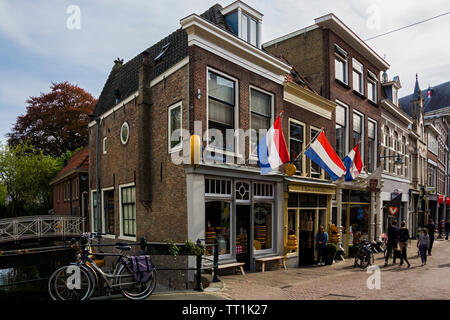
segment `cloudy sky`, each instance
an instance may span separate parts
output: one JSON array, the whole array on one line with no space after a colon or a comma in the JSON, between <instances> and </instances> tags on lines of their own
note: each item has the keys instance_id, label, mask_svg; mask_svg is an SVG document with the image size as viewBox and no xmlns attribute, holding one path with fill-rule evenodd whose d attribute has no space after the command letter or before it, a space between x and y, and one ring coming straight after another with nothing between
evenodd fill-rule
<instances>
[{"instance_id":1,"label":"cloudy sky","mask_svg":"<svg viewBox=\"0 0 450 320\"><path fill-rule=\"evenodd\" d=\"M173 0L32 0L0 0L0 139L5 143L5 134L9 132L17 117L25 112L25 100L30 96L35 96L48 91L51 82L66 81L77 84L98 98L116 56L127 61L163 37L180 27L179 20L191 13L201 13L217 2L226 7L234 0L191 0L187 1ZM450 11L450 2L446 0L413 1L409 0L317 0L313 1L299 0L247 0L246 3L263 13L263 41L265 42L314 23L314 18L333 12L363 39L376 35ZM450 80L450 43L447 38L450 31L450 13L440 18L369 41L369 45L391 64L390 76L399 74L403 87L399 96L408 95L413 89L415 73L418 73L422 88L435 85ZM66 24L73 11L68 10L72 4L80 7L80 29L69 29Z\"/></svg>"}]
</instances>

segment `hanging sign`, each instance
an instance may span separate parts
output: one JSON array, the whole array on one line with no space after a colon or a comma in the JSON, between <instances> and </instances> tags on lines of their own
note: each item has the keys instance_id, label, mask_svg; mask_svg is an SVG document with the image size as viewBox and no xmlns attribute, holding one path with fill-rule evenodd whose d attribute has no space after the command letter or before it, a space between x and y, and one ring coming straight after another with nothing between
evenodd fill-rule
<instances>
[{"instance_id":1,"label":"hanging sign","mask_svg":"<svg viewBox=\"0 0 450 320\"><path fill-rule=\"evenodd\" d=\"M438 200L439 204L443 204L444 202L444 196L442 195L438 195Z\"/></svg>"},{"instance_id":2,"label":"hanging sign","mask_svg":"<svg viewBox=\"0 0 450 320\"><path fill-rule=\"evenodd\" d=\"M450 197L446 197L446 204L449 205L450 205Z\"/></svg>"}]
</instances>

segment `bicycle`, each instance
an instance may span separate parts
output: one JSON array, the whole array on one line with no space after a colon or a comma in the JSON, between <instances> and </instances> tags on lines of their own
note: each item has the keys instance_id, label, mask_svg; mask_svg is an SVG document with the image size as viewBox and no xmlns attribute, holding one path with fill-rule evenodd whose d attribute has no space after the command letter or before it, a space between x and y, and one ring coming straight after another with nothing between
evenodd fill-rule
<instances>
[{"instance_id":1,"label":"bicycle","mask_svg":"<svg viewBox=\"0 0 450 320\"><path fill-rule=\"evenodd\" d=\"M366 240L361 240L360 244L358 246L358 250L355 255L355 261L354 266L358 266L361 268L366 268L370 265L374 264L374 254L372 248L372 246L370 242Z\"/></svg>"},{"instance_id":2,"label":"bicycle","mask_svg":"<svg viewBox=\"0 0 450 320\"><path fill-rule=\"evenodd\" d=\"M156 269L152 266L150 277L144 282L136 281L131 257L123 255L123 251L127 251L131 249L130 245L126 243L116 243L115 247L119 250L119 253L95 253L94 256L114 256L119 257L114 265L112 273L106 273L99 267L91 257L92 255L91 246L94 238L101 238L102 233L84 233L80 239L81 251L77 256L77 262L62 267L53 272L48 281L48 289L50 297L54 300L87 300L91 298L99 281L98 275L101 276L110 290L119 290L124 297L133 300L141 300L147 298L154 290L156 286Z\"/></svg>"}]
</instances>

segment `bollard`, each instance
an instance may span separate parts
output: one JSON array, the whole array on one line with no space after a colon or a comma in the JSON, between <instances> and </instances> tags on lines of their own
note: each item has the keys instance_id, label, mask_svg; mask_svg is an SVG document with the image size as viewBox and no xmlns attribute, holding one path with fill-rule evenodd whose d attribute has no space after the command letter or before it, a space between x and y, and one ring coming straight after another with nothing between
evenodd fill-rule
<instances>
[{"instance_id":1,"label":"bollard","mask_svg":"<svg viewBox=\"0 0 450 320\"><path fill-rule=\"evenodd\" d=\"M219 282L220 280L218 275L218 271L219 253L219 247L217 238L215 238L214 241L214 256L213 263L214 275L212 281L215 282Z\"/></svg>"},{"instance_id":2,"label":"bollard","mask_svg":"<svg viewBox=\"0 0 450 320\"><path fill-rule=\"evenodd\" d=\"M197 291L203 291L203 288L201 280L201 272L202 260L202 256L201 254L196 256L196 284L194 290ZM196 243L198 246L202 244L201 243L199 239L198 239Z\"/></svg>"}]
</instances>

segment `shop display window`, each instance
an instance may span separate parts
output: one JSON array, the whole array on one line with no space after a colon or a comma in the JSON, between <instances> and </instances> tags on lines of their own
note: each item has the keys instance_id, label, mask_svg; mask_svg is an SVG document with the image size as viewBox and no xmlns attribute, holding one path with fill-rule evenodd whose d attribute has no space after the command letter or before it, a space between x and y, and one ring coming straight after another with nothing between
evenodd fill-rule
<instances>
[{"instance_id":1,"label":"shop display window","mask_svg":"<svg viewBox=\"0 0 450 320\"><path fill-rule=\"evenodd\" d=\"M205 232L206 244L214 244L214 241L217 237L219 248L219 255L230 254L231 252L230 239L231 241L230 232L230 226L231 206L230 202L222 201L211 201L205 203ZM212 255L212 248L210 245L207 249L207 255Z\"/></svg>"},{"instance_id":2,"label":"shop display window","mask_svg":"<svg viewBox=\"0 0 450 320\"><path fill-rule=\"evenodd\" d=\"M273 224L272 203L254 203L254 246L255 250L259 250L272 249L272 234Z\"/></svg>"}]
</instances>

